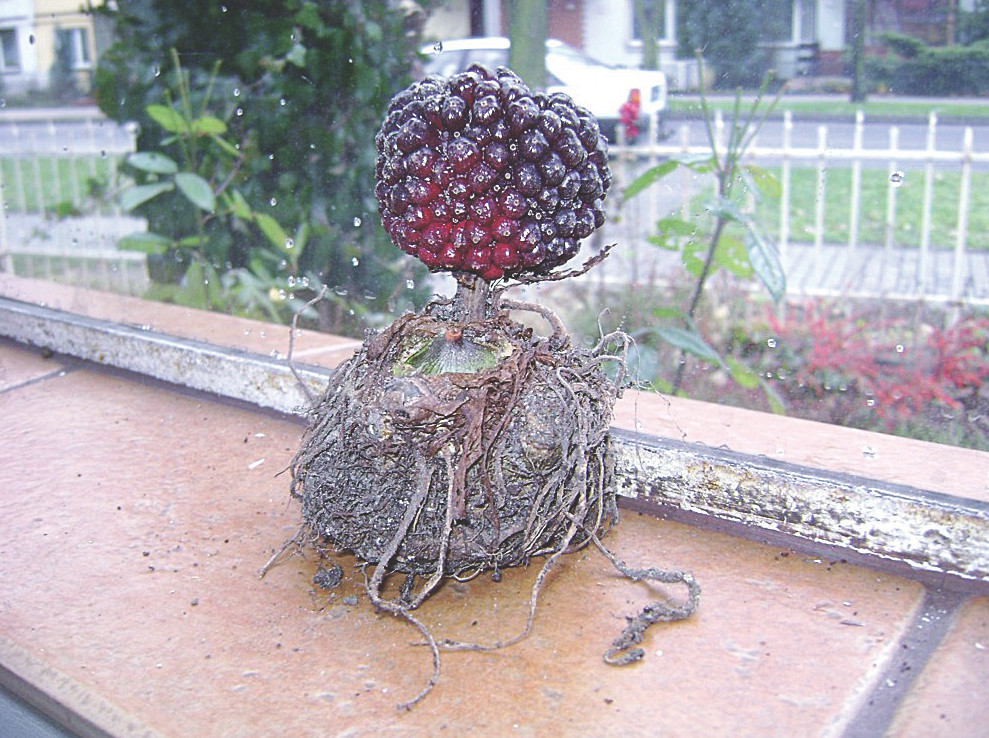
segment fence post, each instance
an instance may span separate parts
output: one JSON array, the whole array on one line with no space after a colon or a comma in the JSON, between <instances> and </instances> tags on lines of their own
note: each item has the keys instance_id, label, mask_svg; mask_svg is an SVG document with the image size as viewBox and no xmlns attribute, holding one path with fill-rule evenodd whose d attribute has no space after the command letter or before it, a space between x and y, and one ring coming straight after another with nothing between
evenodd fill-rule
<instances>
[{"instance_id":1,"label":"fence post","mask_svg":"<svg viewBox=\"0 0 989 738\"><path fill-rule=\"evenodd\" d=\"M821 124L818 128L818 160L816 176L815 215L815 228L812 267L810 274L817 275L821 266L821 253L823 249L824 217L825 211L826 161L827 127Z\"/></svg>"},{"instance_id":2,"label":"fence post","mask_svg":"<svg viewBox=\"0 0 989 738\"><path fill-rule=\"evenodd\" d=\"M932 218L933 184L934 176L933 158L936 142L937 112L931 111L929 115L926 143L927 158L925 164L925 174L923 198L920 248L917 277L917 295L921 297L925 296L927 285L927 272L929 268L929 254L931 242Z\"/></svg>"},{"instance_id":3,"label":"fence post","mask_svg":"<svg viewBox=\"0 0 989 738\"><path fill-rule=\"evenodd\" d=\"M861 172L862 166L861 155L864 127L864 113L860 108L855 115L855 124L853 138L853 156L851 176L851 192L849 232L849 262L858 244L861 201Z\"/></svg>"},{"instance_id":4,"label":"fence post","mask_svg":"<svg viewBox=\"0 0 989 738\"><path fill-rule=\"evenodd\" d=\"M896 211L896 194L903 181L903 175L898 171L895 155L898 147L899 129L896 125L889 128L889 150L890 156L888 172L886 214L885 222L884 245L887 255L891 251L894 245L895 237Z\"/></svg>"},{"instance_id":5,"label":"fence post","mask_svg":"<svg viewBox=\"0 0 989 738\"><path fill-rule=\"evenodd\" d=\"M790 153L793 127L792 112L788 110L784 112L783 128L781 178L780 231L779 246L780 257L785 274L789 274L788 247L790 228L791 167ZM788 279L787 284L789 290L790 283Z\"/></svg>"},{"instance_id":6,"label":"fence post","mask_svg":"<svg viewBox=\"0 0 989 738\"><path fill-rule=\"evenodd\" d=\"M966 127L964 133L961 177L958 207L959 206L950 297L952 305L950 316L950 323L956 322L959 315L959 307L963 283L963 272L967 239L968 216L971 182L971 171L973 147L973 131L972 127Z\"/></svg>"}]
</instances>

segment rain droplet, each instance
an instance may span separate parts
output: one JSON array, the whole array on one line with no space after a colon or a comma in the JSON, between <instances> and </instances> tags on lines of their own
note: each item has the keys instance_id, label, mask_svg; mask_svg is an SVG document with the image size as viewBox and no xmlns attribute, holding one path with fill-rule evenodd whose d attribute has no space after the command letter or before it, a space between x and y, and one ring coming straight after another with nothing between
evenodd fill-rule
<instances>
[{"instance_id":1,"label":"rain droplet","mask_svg":"<svg viewBox=\"0 0 989 738\"><path fill-rule=\"evenodd\" d=\"M357 228L361 226L362 224L362 219L359 217L354 217L353 222L354 227Z\"/></svg>"},{"instance_id":2,"label":"rain droplet","mask_svg":"<svg viewBox=\"0 0 989 738\"><path fill-rule=\"evenodd\" d=\"M234 97L238 97L241 95L241 91L239 87L234 87L233 91L233 95Z\"/></svg>"},{"instance_id":3,"label":"rain droplet","mask_svg":"<svg viewBox=\"0 0 989 738\"><path fill-rule=\"evenodd\" d=\"M286 250L290 250L294 248L294 240L291 238L286 238L284 244L284 246Z\"/></svg>"},{"instance_id":4,"label":"rain droplet","mask_svg":"<svg viewBox=\"0 0 989 738\"><path fill-rule=\"evenodd\" d=\"M895 187L900 187L904 183L905 179L905 174L901 171L895 171L890 174L889 180L891 184Z\"/></svg>"},{"instance_id":5,"label":"rain droplet","mask_svg":"<svg viewBox=\"0 0 989 738\"><path fill-rule=\"evenodd\" d=\"M352 266L357 267L360 263L358 258L354 256L351 260Z\"/></svg>"},{"instance_id":6,"label":"rain droplet","mask_svg":"<svg viewBox=\"0 0 989 738\"><path fill-rule=\"evenodd\" d=\"M408 290L412 290L415 288L415 284L413 279L407 279L405 285L406 283L406 287Z\"/></svg>"},{"instance_id":7,"label":"rain droplet","mask_svg":"<svg viewBox=\"0 0 989 738\"><path fill-rule=\"evenodd\" d=\"M269 199L269 205L274 208L277 204L277 200L274 196Z\"/></svg>"},{"instance_id":8,"label":"rain droplet","mask_svg":"<svg viewBox=\"0 0 989 738\"><path fill-rule=\"evenodd\" d=\"M159 77L161 73L160 69L157 65L153 67L153 74L155 78Z\"/></svg>"},{"instance_id":9,"label":"rain droplet","mask_svg":"<svg viewBox=\"0 0 989 738\"><path fill-rule=\"evenodd\" d=\"M768 347L772 349L776 348L777 344L777 340L774 338L769 338L766 343Z\"/></svg>"},{"instance_id":10,"label":"rain droplet","mask_svg":"<svg viewBox=\"0 0 989 738\"><path fill-rule=\"evenodd\" d=\"M286 106L287 102L285 98L281 98L279 101L280 106Z\"/></svg>"},{"instance_id":11,"label":"rain droplet","mask_svg":"<svg viewBox=\"0 0 989 738\"><path fill-rule=\"evenodd\" d=\"M904 351L904 346L901 344L896 344L895 349L896 353L903 353Z\"/></svg>"},{"instance_id":12,"label":"rain droplet","mask_svg":"<svg viewBox=\"0 0 989 738\"><path fill-rule=\"evenodd\" d=\"M242 108L237 108L236 113L237 116L242 116L244 111L243 110Z\"/></svg>"},{"instance_id":13,"label":"rain droplet","mask_svg":"<svg viewBox=\"0 0 989 738\"><path fill-rule=\"evenodd\" d=\"M227 6L223 5L220 6L221 12L225 13L228 11Z\"/></svg>"},{"instance_id":14,"label":"rain droplet","mask_svg":"<svg viewBox=\"0 0 989 738\"><path fill-rule=\"evenodd\" d=\"M437 41L433 46L433 52L438 54L442 52L443 50L443 45L442 41Z\"/></svg>"},{"instance_id":15,"label":"rain droplet","mask_svg":"<svg viewBox=\"0 0 989 738\"><path fill-rule=\"evenodd\" d=\"M30 45L34 45L36 40L34 34L30 34L28 39Z\"/></svg>"}]
</instances>

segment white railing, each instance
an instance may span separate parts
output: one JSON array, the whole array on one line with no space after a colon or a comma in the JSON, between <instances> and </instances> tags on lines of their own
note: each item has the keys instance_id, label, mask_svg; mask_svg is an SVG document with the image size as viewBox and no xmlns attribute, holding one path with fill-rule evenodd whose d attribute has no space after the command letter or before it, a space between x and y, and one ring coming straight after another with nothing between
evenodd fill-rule
<instances>
[{"instance_id":1,"label":"white railing","mask_svg":"<svg viewBox=\"0 0 989 738\"><path fill-rule=\"evenodd\" d=\"M113 124L93 109L74 110L6 110L0 113L0 271L131 294L143 294L149 283L146 254L120 250L115 245L122 236L147 229L147 221L122 214L111 196L101 198L100 193L113 193L119 185L119 163L136 148L136 128Z\"/></svg>"},{"instance_id":2,"label":"white railing","mask_svg":"<svg viewBox=\"0 0 989 738\"><path fill-rule=\"evenodd\" d=\"M779 197L776 205L777 245L786 274L790 294L841 295L936 301L951 304L989 305L989 252L969 248L973 166L989 165L989 152L975 150L973 128L965 128L959 150L936 149L937 119L933 112L928 119L925 147L917 149L899 148L900 128L889 126L887 148L863 148L864 120L860 112L856 117L851 148L831 146L827 125L818 126L815 146L793 146L793 120L787 111L778 144L752 146L745 160L779 168ZM691 219L691 200L712 184L711 180L682 168L618 207L605 239L622 243L626 256L609 279L641 282L676 267L680 255L661 251L647 242L657 220L675 213ZM688 124L683 126L664 142L652 145L612 147L617 193L645 169L669 157L710 155L708 140L692 142ZM904 182L902 169L908 170L912 187L921 176L922 198L918 246L907 247L896 244L897 196ZM826 237L825 223L829 169L839 167L850 172L850 196L841 217L847 218L847 238L840 243ZM956 171L960 181L952 230L933 242L934 182L940 172ZM808 240L797 240L791 219L794 171L800 168L813 171L816 185L813 200L803 205L814 212ZM862 169L882 169L888 174L884 202L865 201L862 185ZM859 226L866 208L884 210L883 237L877 242L865 243ZM714 123L716 141L726 141L724 118L718 114Z\"/></svg>"}]
</instances>

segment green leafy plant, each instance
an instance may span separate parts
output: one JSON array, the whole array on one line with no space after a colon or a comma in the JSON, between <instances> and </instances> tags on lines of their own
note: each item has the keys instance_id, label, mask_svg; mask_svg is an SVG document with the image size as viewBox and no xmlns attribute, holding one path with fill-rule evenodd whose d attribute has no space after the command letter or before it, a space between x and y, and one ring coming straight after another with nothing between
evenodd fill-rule
<instances>
[{"instance_id":1,"label":"green leafy plant","mask_svg":"<svg viewBox=\"0 0 989 738\"><path fill-rule=\"evenodd\" d=\"M136 174L136 182L119 193L119 203L124 210L148 213L154 230L132 234L121 241L123 248L142 250L176 264L180 268L162 276L182 277L177 285L159 290L160 295L185 304L263 315L275 321L288 317L280 304L301 277L307 285L312 277L299 275L298 255L305 246L308 225L304 223L291 238L272 215L253 209L241 191L245 165L259 154L250 140L230 141L227 123L209 112L212 90L220 64L214 68L207 91L197 107L192 104L188 74L182 69L177 54L173 54L175 87L179 99L166 95L168 103L147 105L147 115L165 135L160 142L164 151L139 151L128 156L125 162ZM236 254L235 235L249 237L254 229L268 242L246 254Z\"/></svg>"},{"instance_id":2,"label":"green leafy plant","mask_svg":"<svg viewBox=\"0 0 989 738\"><path fill-rule=\"evenodd\" d=\"M172 107L165 92L174 88L172 75L164 73L173 48L187 73L190 100L199 117L201 102L209 95L211 115L227 124L227 134L218 134L245 154L236 175L236 186L253 213L269 215L294 240L291 253L274 245L264 217L249 220L212 217L209 244L220 253L207 259L223 270L228 259L240 277L263 274L256 265L289 279L296 264L295 280L313 278L330 287L330 298L317 305L320 327L341 334L360 334L367 324L424 299L423 270L399 258L379 224L373 195L375 155L373 133L391 96L410 81L420 42L420 26L429 2L396 5L368 0L347 3L292 0L276 3L205 3L189 14L186 0L146 0L106 4L99 10L112 20L119 42L101 55L95 84L99 106L110 118L141 124L140 151L160 150L160 124L149 116L152 104ZM154 210L166 215L165 202L184 197L172 177L173 190L157 195ZM197 140L218 152L220 145L206 132ZM186 221L184 235L197 233L195 222ZM182 153L171 149L169 155L181 165ZM264 254L282 251L274 262ZM224 219L229 226L226 235L220 232ZM222 74L212 74L219 61ZM228 206L219 197L218 210ZM172 175L160 174L162 184Z\"/></svg>"},{"instance_id":3,"label":"green leafy plant","mask_svg":"<svg viewBox=\"0 0 989 738\"><path fill-rule=\"evenodd\" d=\"M711 153L707 155L673 158L647 170L625 189L624 199L634 197L681 167L685 167L696 173L713 176L715 184L713 197L706 206L706 222L692 222L676 216L665 217L657 223L656 234L649 239L656 247L680 251L684 269L695 279L685 307L668 306L655 309L654 317L680 324L671 326L648 326L637 331L636 339L655 337L679 349L681 355L673 381L665 388L675 395L680 391L688 354L726 370L736 382L747 387L762 383L774 409L782 409L769 388L739 361L724 359L699 331L695 318L710 278L719 270L725 270L743 279L758 278L775 303L781 300L786 290L785 274L776 246L763 235L755 220L745 209L746 199L778 194L778 183L767 171L742 160L755 135L776 102L763 103L771 79L768 74L749 108L743 111L740 93L736 96L728 127L728 141L723 145L719 142L703 86L701 90L701 101Z\"/></svg>"}]
</instances>

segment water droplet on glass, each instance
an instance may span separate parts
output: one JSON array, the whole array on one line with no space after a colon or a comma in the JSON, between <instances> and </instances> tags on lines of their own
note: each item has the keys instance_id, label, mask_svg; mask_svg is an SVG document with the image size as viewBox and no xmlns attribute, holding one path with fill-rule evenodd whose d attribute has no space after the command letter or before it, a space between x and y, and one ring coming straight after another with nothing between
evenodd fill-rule
<instances>
[{"instance_id":1,"label":"water droplet on glass","mask_svg":"<svg viewBox=\"0 0 989 738\"><path fill-rule=\"evenodd\" d=\"M241 91L239 87L234 87L233 90L233 95L234 97L238 97L241 95Z\"/></svg>"},{"instance_id":2,"label":"water droplet on glass","mask_svg":"<svg viewBox=\"0 0 989 738\"><path fill-rule=\"evenodd\" d=\"M433 46L433 52L438 54L442 52L443 50L443 45L442 41L437 41Z\"/></svg>"},{"instance_id":3,"label":"water droplet on glass","mask_svg":"<svg viewBox=\"0 0 989 738\"><path fill-rule=\"evenodd\" d=\"M870 406L870 408L875 406L875 399L873 398L869 398L866 403L869 408Z\"/></svg>"},{"instance_id":4,"label":"water droplet on glass","mask_svg":"<svg viewBox=\"0 0 989 738\"><path fill-rule=\"evenodd\" d=\"M890 174L889 180L891 184L895 187L900 187L904 183L905 179L905 174L901 171L895 171Z\"/></svg>"},{"instance_id":5,"label":"water droplet on glass","mask_svg":"<svg viewBox=\"0 0 989 738\"><path fill-rule=\"evenodd\" d=\"M904 346L901 344L896 344L895 347L895 351L898 353L903 353L904 351Z\"/></svg>"},{"instance_id":6,"label":"water droplet on glass","mask_svg":"<svg viewBox=\"0 0 989 738\"><path fill-rule=\"evenodd\" d=\"M358 258L354 256L351 260L352 266L357 267L360 263Z\"/></svg>"},{"instance_id":7,"label":"water droplet on glass","mask_svg":"<svg viewBox=\"0 0 989 738\"><path fill-rule=\"evenodd\" d=\"M277 204L277 200L274 196L269 199L269 205L274 208Z\"/></svg>"},{"instance_id":8,"label":"water droplet on glass","mask_svg":"<svg viewBox=\"0 0 989 738\"><path fill-rule=\"evenodd\" d=\"M406 287L408 290L412 290L415 288L415 284L413 279L407 279L406 282Z\"/></svg>"},{"instance_id":9,"label":"water droplet on glass","mask_svg":"<svg viewBox=\"0 0 989 738\"><path fill-rule=\"evenodd\" d=\"M242 116L243 114L243 109L241 108L237 108L236 113L237 116Z\"/></svg>"},{"instance_id":10,"label":"water droplet on glass","mask_svg":"<svg viewBox=\"0 0 989 738\"><path fill-rule=\"evenodd\" d=\"M281 98L279 101L280 106L286 106L287 102L285 98Z\"/></svg>"},{"instance_id":11,"label":"water droplet on glass","mask_svg":"<svg viewBox=\"0 0 989 738\"><path fill-rule=\"evenodd\" d=\"M772 349L776 348L777 344L777 340L774 338L769 338L766 342L768 347Z\"/></svg>"},{"instance_id":12,"label":"water droplet on glass","mask_svg":"<svg viewBox=\"0 0 989 738\"><path fill-rule=\"evenodd\" d=\"M356 228L361 226L362 224L362 219L359 217L354 217L353 222L354 227Z\"/></svg>"},{"instance_id":13,"label":"water droplet on glass","mask_svg":"<svg viewBox=\"0 0 989 738\"><path fill-rule=\"evenodd\" d=\"M294 246L294 240L291 238L286 238L284 244L285 250L290 250L295 247Z\"/></svg>"},{"instance_id":14,"label":"water droplet on glass","mask_svg":"<svg viewBox=\"0 0 989 738\"><path fill-rule=\"evenodd\" d=\"M220 6L221 12L225 13L228 11L227 6L223 5Z\"/></svg>"},{"instance_id":15,"label":"water droplet on glass","mask_svg":"<svg viewBox=\"0 0 989 738\"><path fill-rule=\"evenodd\" d=\"M157 65L153 67L153 74L155 78L159 77L161 73L160 69Z\"/></svg>"},{"instance_id":16,"label":"water droplet on glass","mask_svg":"<svg viewBox=\"0 0 989 738\"><path fill-rule=\"evenodd\" d=\"M36 40L34 34L30 34L28 39L30 45L34 45Z\"/></svg>"}]
</instances>

